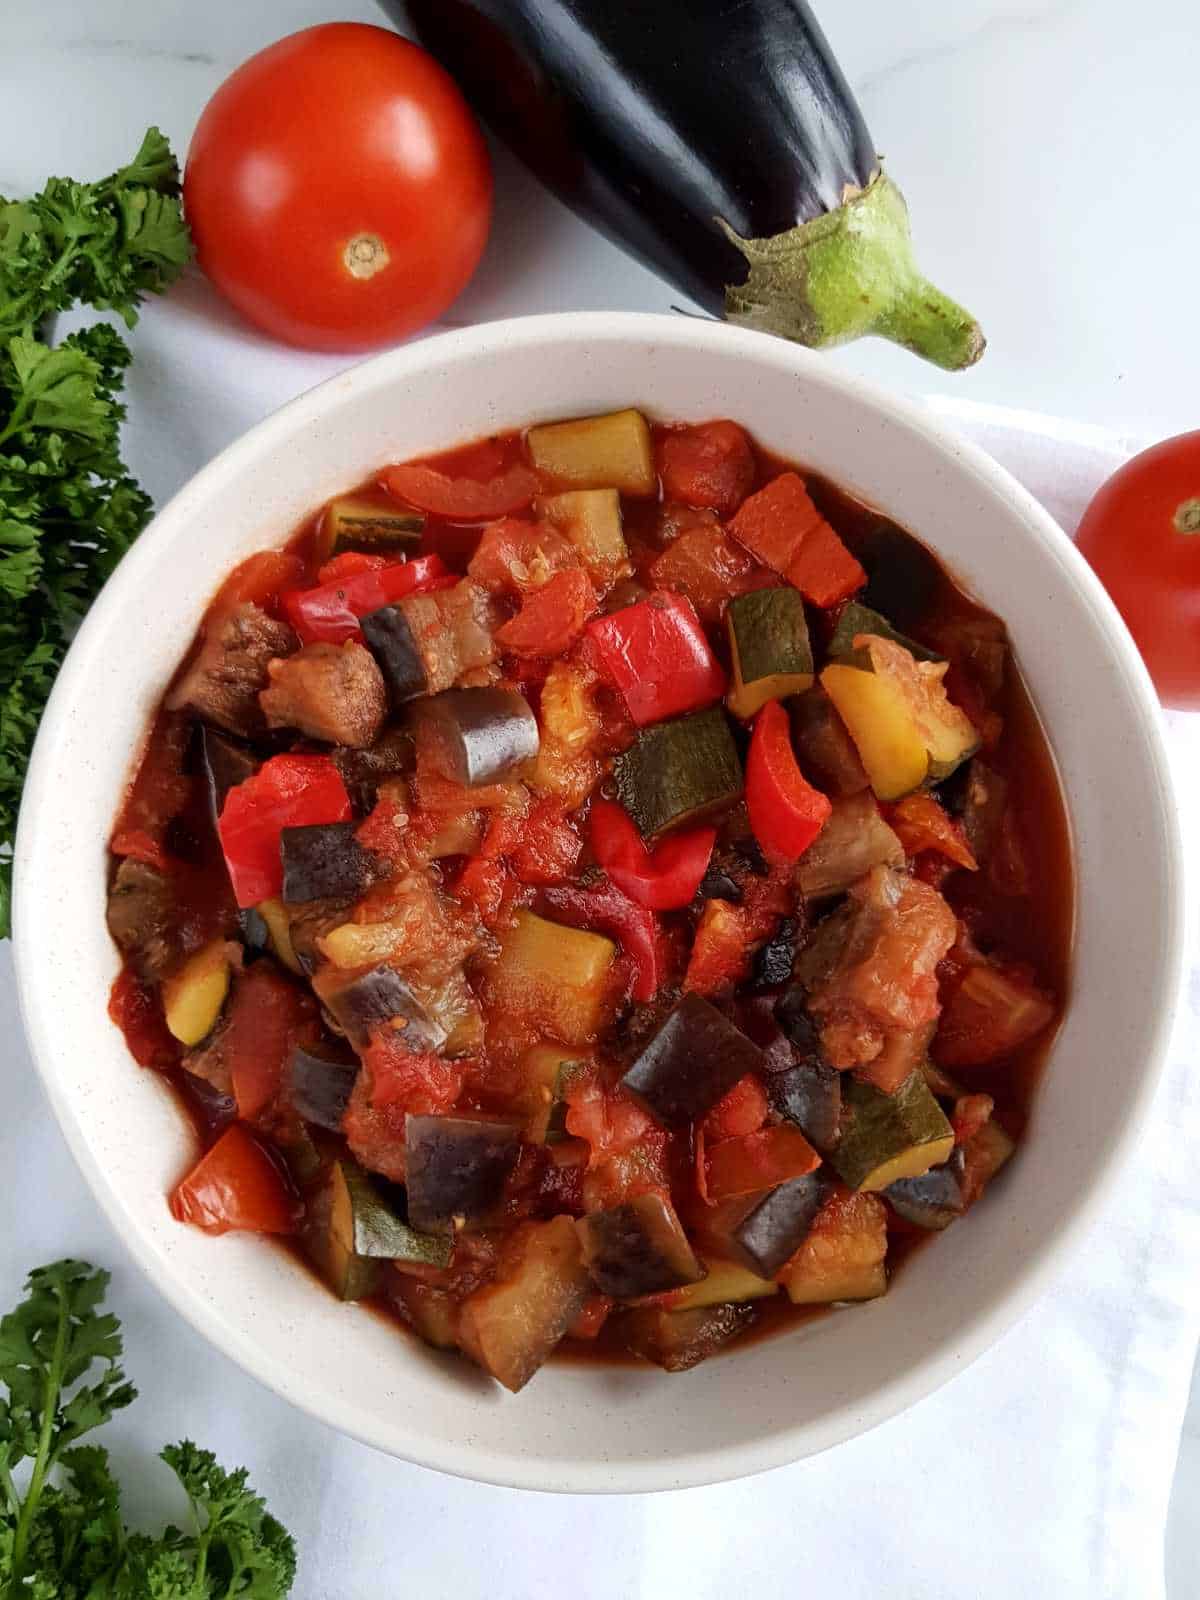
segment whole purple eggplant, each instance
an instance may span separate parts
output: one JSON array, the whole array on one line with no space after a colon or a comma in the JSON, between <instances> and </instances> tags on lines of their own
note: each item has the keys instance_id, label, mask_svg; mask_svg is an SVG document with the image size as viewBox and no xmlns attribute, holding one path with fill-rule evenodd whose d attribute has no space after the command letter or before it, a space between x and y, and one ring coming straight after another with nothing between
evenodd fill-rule
<instances>
[{"instance_id":1,"label":"whole purple eggplant","mask_svg":"<svg viewBox=\"0 0 1200 1600\"><path fill-rule=\"evenodd\" d=\"M800 0L381 0L451 72L492 129L571 208L715 315L819 348L871 334L890 338L949 370L970 366L985 344L977 321L923 278L912 255L904 197L881 168L861 113L812 13Z\"/></svg>"}]
</instances>

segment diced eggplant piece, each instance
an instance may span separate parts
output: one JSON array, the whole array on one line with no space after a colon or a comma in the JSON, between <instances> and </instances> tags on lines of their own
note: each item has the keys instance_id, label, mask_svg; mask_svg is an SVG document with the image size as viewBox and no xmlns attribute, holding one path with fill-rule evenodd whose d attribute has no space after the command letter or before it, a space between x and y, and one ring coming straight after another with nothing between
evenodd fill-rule
<instances>
[{"instance_id":1,"label":"diced eggplant piece","mask_svg":"<svg viewBox=\"0 0 1200 1600\"><path fill-rule=\"evenodd\" d=\"M823 1205L799 1250L778 1274L782 1284L794 1304L825 1304L873 1299L885 1294L887 1286L886 1258L888 1242L886 1209L877 1196L870 1194L834 1195Z\"/></svg>"},{"instance_id":2,"label":"diced eggplant piece","mask_svg":"<svg viewBox=\"0 0 1200 1600\"><path fill-rule=\"evenodd\" d=\"M819 1058L821 1053L818 1030L807 1009L807 990L802 984L795 984L787 989L777 1000L773 1009L774 1019L789 1041L803 1058Z\"/></svg>"},{"instance_id":3,"label":"diced eggplant piece","mask_svg":"<svg viewBox=\"0 0 1200 1600\"><path fill-rule=\"evenodd\" d=\"M760 1276L736 1262L714 1258L705 1259L706 1275L700 1281L676 1291L671 1296L667 1307L673 1312L730 1304L739 1304L774 1296L780 1291L778 1283Z\"/></svg>"},{"instance_id":4,"label":"diced eggplant piece","mask_svg":"<svg viewBox=\"0 0 1200 1600\"><path fill-rule=\"evenodd\" d=\"M272 661L268 666L269 683L258 698L270 728L294 728L311 739L338 746L369 747L377 738L387 715L387 694L381 669L368 649L352 638L341 643L314 642L282 660Z\"/></svg>"},{"instance_id":5,"label":"diced eggplant piece","mask_svg":"<svg viewBox=\"0 0 1200 1600\"><path fill-rule=\"evenodd\" d=\"M398 601L360 618L360 625L364 638L382 673L392 705L397 706L426 693L428 686L426 667L403 607Z\"/></svg>"},{"instance_id":6,"label":"diced eggplant piece","mask_svg":"<svg viewBox=\"0 0 1200 1600\"><path fill-rule=\"evenodd\" d=\"M961 1151L956 1149L948 1162L917 1177L899 1179L884 1190L883 1195L898 1215L910 1223L928 1230L942 1230L963 1213L965 1206L963 1179L963 1162Z\"/></svg>"},{"instance_id":7,"label":"diced eggplant piece","mask_svg":"<svg viewBox=\"0 0 1200 1600\"><path fill-rule=\"evenodd\" d=\"M902 842L880 814L873 795L868 788L860 793L833 801L832 811L821 832L797 863L794 880L797 889L805 898L816 899L841 893L877 865L904 866L905 854Z\"/></svg>"},{"instance_id":8,"label":"diced eggplant piece","mask_svg":"<svg viewBox=\"0 0 1200 1600\"><path fill-rule=\"evenodd\" d=\"M574 1222L568 1216L558 1216L547 1222L522 1224L508 1241L494 1281L469 1295L462 1304L458 1333L463 1347L506 1388L516 1393L535 1374L574 1321L591 1291Z\"/></svg>"},{"instance_id":9,"label":"diced eggplant piece","mask_svg":"<svg viewBox=\"0 0 1200 1600\"><path fill-rule=\"evenodd\" d=\"M409 1115L406 1122L408 1208L411 1224L423 1232L447 1234L483 1226L493 1219L520 1151L520 1130L517 1124L462 1117Z\"/></svg>"},{"instance_id":10,"label":"diced eggplant piece","mask_svg":"<svg viewBox=\"0 0 1200 1600\"><path fill-rule=\"evenodd\" d=\"M662 1195L650 1192L611 1209L587 1213L578 1223L584 1262L598 1291L615 1299L631 1299L678 1288L699 1281L705 1273L672 1206Z\"/></svg>"},{"instance_id":11,"label":"diced eggplant piece","mask_svg":"<svg viewBox=\"0 0 1200 1600\"><path fill-rule=\"evenodd\" d=\"M343 496L329 503L325 512L323 532L323 553L325 559L341 551L356 549L374 552L416 550L420 543L426 519L418 512L358 496Z\"/></svg>"},{"instance_id":12,"label":"diced eggplant piece","mask_svg":"<svg viewBox=\"0 0 1200 1600\"><path fill-rule=\"evenodd\" d=\"M981 867L986 865L995 847L1007 807L1008 780L977 756L967 765L961 818L962 826L972 853Z\"/></svg>"},{"instance_id":13,"label":"diced eggplant piece","mask_svg":"<svg viewBox=\"0 0 1200 1600\"><path fill-rule=\"evenodd\" d=\"M628 1313L623 1320L624 1340L631 1351L670 1372L684 1372L696 1366L748 1328L754 1319L753 1306L746 1304L723 1304L678 1311L672 1311L651 1307L639 1308Z\"/></svg>"},{"instance_id":14,"label":"diced eggplant piece","mask_svg":"<svg viewBox=\"0 0 1200 1600\"><path fill-rule=\"evenodd\" d=\"M762 1192L714 1206L698 1226L701 1248L712 1249L757 1276L770 1280L799 1249L830 1193L830 1181L816 1170Z\"/></svg>"},{"instance_id":15,"label":"diced eggplant piece","mask_svg":"<svg viewBox=\"0 0 1200 1600\"><path fill-rule=\"evenodd\" d=\"M890 640L904 648L917 660L936 662L945 658L897 631L881 613L859 602L851 601L842 609L828 647L828 656L832 659L855 660L854 639L860 635L872 635Z\"/></svg>"},{"instance_id":16,"label":"diced eggplant piece","mask_svg":"<svg viewBox=\"0 0 1200 1600\"><path fill-rule=\"evenodd\" d=\"M162 982L162 997L166 1026L173 1037L187 1047L195 1046L208 1036L218 1021L230 986L231 974L230 950L236 952L237 948L219 939L209 943L186 960L181 968Z\"/></svg>"},{"instance_id":17,"label":"diced eggplant piece","mask_svg":"<svg viewBox=\"0 0 1200 1600\"><path fill-rule=\"evenodd\" d=\"M167 695L165 703L168 710L185 710L236 735L251 737L263 730L265 720L257 698L268 682L268 663L295 650L297 641L293 631L251 602L243 602L221 616L210 619L194 660Z\"/></svg>"},{"instance_id":18,"label":"diced eggplant piece","mask_svg":"<svg viewBox=\"0 0 1200 1600\"><path fill-rule=\"evenodd\" d=\"M524 1056L521 1063L524 1080L523 1102L529 1111L524 1134L529 1143L540 1144L556 1142L566 1136L565 1120L566 1108L564 1093L573 1076L587 1066L587 1058L578 1051L566 1047L543 1043L532 1047Z\"/></svg>"},{"instance_id":19,"label":"diced eggplant piece","mask_svg":"<svg viewBox=\"0 0 1200 1600\"><path fill-rule=\"evenodd\" d=\"M449 1264L453 1248L450 1240L422 1234L407 1224L389 1203L378 1184L351 1158L345 1157L333 1163L322 1191L309 1202L309 1223L304 1235L309 1254L342 1299L358 1299L378 1288L378 1264L384 1260L444 1269Z\"/></svg>"},{"instance_id":20,"label":"diced eggplant piece","mask_svg":"<svg viewBox=\"0 0 1200 1600\"><path fill-rule=\"evenodd\" d=\"M696 898L703 900L714 899L722 899L734 904L740 904L743 899L743 891L736 880L729 872L718 866L710 865L697 889Z\"/></svg>"},{"instance_id":21,"label":"diced eggplant piece","mask_svg":"<svg viewBox=\"0 0 1200 1600\"><path fill-rule=\"evenodd\" d=\"M763 1052L712 1004L696 994L688 994L673 1009L621 1079L621 1084L667 1127L682 1127L704 1115L742 1076L763 1070Z\"/></svg>"},{"instance_id":22,"label":"diced eggplant piece","mask_svg":"<svg viewBox=\"0 0 1200 1600\"><path fill-rule=\"evenodd\" d=\"M755 954L748 983L751 990L762 991L779 987L790 980L796 951L802 932L801 925L797 919L785 918L772 936Z\"/></svg>"},{"instance_id":23,"label":"diced eggplant piece","mask_svg":"<svg viewBox=\"0 0 1200 1600\"><path fill-rule=\"evenodd\" d=\"M887 1094L848 1075L843 1088L844 1112L840 1139L829 1157L839 1176L852 1189L870 1191L885 1189L900 1178L917 1177L948 1160L954 1145L954 1132L918 1069L895 1094Z\"/></svg>"},{"instance_id":24,"label":"diced eggplant piece","mask_svg":"<svg viewBox=\"0 0 1200 1600\"><path fill-rule=\"evenodd\" d=\"M387 872L387 865L357 842L355 835L358 824L352 821L286 827L281 831L280 848L283 867L282 899L288 905L328 898L352 899L361 895Z\"/></svg>"},{"instance_id":25,"label":"diced eggplant piece","mask_svg":"<svg viewBox=\"0 0 1200 1600\"><path fill-rule=\"evenodd\" d=\"M817 684L789 703L793 746L804 775L834 800L859 793L869 786L869 781L853 740L824 689Z\"/></svg>"},{"instance_id":26,"label":"diced eggplant piece","mask_svg":"<svg viewBox=\"0 0 1200 1600\"><path fill-rule=\"evenodd\" d=\"M856 553L868 575L867 587L860 597L862 603L889 619L895 628L918 627L944 580L941 567L931 552L915 538L886 519L880 518L877 524L856 547Z\"/></svg>"},{"instance_id":27,"label":"diced eggplant piece","mask_svg":"<svg viewBox=\"0 0 1200 1600\"><path fill-rule=\"evenodd\" d=\"M362 749L339 747L333 750L332 759L344 782L357 811L363 813L369 812L376 802L381 785L386 781L411 771L414 764L414 743L411 731L407 726L395 725L386 728L372 745Z\"/></svg>"},{"instance_id":28,"label":"diced eggplant piece","mask_svg":"<svg viewBox=\"0 0 1200 1600\"><path fill-rule=\"evenodd\" d=\"M356 975L349 975L335 968L324 969L317 974L313 986L318 996L348 1040L357 1048L368 1044L373 1029L389 1024L394 1026L403 1018L403 1043L414 1052L435 1051L445 1042L446 1032L418 1000L409 985L393 968L383 964Z\"/></svg>"},{"instance_id":29,"label":"diced eggplant piece","mask_svg":"<svg viewBox=\"0 0 1200 1600\"><path fill-rule=\"evenodd\" d=\"M288 1070L288 1096L291 1106L305 1122L336 1132L340 1131L344 1114L360 1068L358 1058L347 1048L331 1043L317 1045L301 1044L294 1047Z\"/></svg>"},{"instance_id":30,"label":"diced eggplant piece","mask_svg":"<svg viewBox=\"0 0 1200 1600\"><path fill-rule=\"evenodd\" d=\"M842 1097L842 1075L831 1067L811 1061L802 1061L784 1071L771 1074L766 1080L768 1096L774 1110L797 1125L817 1150L827 1155L836 1147L839 1138Z\"/></svg>"},{"instance_id":31,"label":"diced eggplant piece","mask_svg":"<svg viewBox=\"0 0 1200 1600\"><path fill-rule=\"evenodd\" d=\"M130 960L140 977L159 979L178 959L180 930L174 889L169 877L152 866L127 857L120 862L109 891L106 912L108 929L117 946Z\"/></svg>"},{"instance_id":32,"label":"diced eggplant piece","mask_svg":"<svg viewBox=\"0 0 1200 1600\"><path fill-rule=\"evenodd\" d=\"M266 919L258 907L250 907L238 911L238 928L246 958L251 959L271 953L271 932Z\"/></svg>"},{"instance_id":33,"label":"diced eggplant piece","mask_svg":"<svg viewBox=\"0 0 1200 1600\"><path fill-rule=\"evenodd\" d=\"M538 757L539 734L537 721L524 696L516 692L493 687L450 689L421 702L416 712L418 736L424 750L428 750L432 765L446 776L468 788L491 784L516 772Z\"/></svg>"},{"instance_id":34,"label":"diced eggplant piece","mask_svg":"<svg viewBox=\"0 0 1200 1600\"><path fill-rule=\"evenodd\" d=\"M550 922L526 910L520 910L503 936L499 956L488 978L491 999L498 1010L522 1016L540 1030L569 1045L584 1044L594 1038L602 1017L609 971L617 950L612 941L600 935Z\"/></svg>"},{"instance_id":35,"label":"diced eggplant piece","mask_svg":"<svg viewBox=\"0 0 1200 1600\"><path fill-rule=\"evenodd\" d=\"M205 723L198 724L197 740L200 765L208 793L210 814L215 825L230 790L248 779L258 768L258 760L248 746Z\"/></svg>"},{"instance_id":36,"label":"diced eggplant piece","mask_svg":"<svg viewBox=\"0 0 1200 1600\"><path fill-rule=\"evenodd\" d=\"M634 743L615 760L614 772L620 799L648 842L674 828L706 820L730 808L741 796L743 784L741 767L727 717L722 707L716 707L640 729Z\"/></svg>"}]
</instances>

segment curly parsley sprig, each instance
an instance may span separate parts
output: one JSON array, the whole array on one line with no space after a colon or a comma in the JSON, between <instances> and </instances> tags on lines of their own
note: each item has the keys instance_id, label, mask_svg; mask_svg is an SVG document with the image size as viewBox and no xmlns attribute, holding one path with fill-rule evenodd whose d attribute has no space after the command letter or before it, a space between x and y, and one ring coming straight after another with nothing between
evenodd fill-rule
<instances>
[{"instance_id":1,"label":"curly parsley sprig","mask_svg":"<svg viewBox=\"0 0 1200 1600\"><path fill-rule=\"evenodd\" d=\"M162 292L179 274L192 252L179 201L179 169L164 136L152 127L131 163L95 184L54 177L32 200L0 200L0 938L9 932L12 846L21 790L36 729L58 667L89 603L151 514L151 505L120 457L119 430L125 414L119 398L131 352L108 324L95 324L51 346L43 337L49 318L78 304L115 312L132 328L145 295Z\"/></svg>"},{"instance_id":2,"label":"curly parsley sprig","mask_svg":"<svg viewBox=\"0 0 1200 1600\"><path fill-rule=\"evenodd\" d=\"M284 1600L294 1580L296 1561L294 1542L249 1486L244 1469L226 1473L211 1454L188 1441L164 1449L161 1456L178 1477L190 1505L191 1529L169 1526L159 1538L126 1530L121 1514L120 1493L103 1447L78 1442L137 1397L119 1364L122 1350L119 1319L99 1311L110 1277L85 1263L65 1260L30 1273L25 1301L0 1321L0 1378L8 1397L0 1402L0 1597L12 1600Z\"/></svg>"}]
</instances>

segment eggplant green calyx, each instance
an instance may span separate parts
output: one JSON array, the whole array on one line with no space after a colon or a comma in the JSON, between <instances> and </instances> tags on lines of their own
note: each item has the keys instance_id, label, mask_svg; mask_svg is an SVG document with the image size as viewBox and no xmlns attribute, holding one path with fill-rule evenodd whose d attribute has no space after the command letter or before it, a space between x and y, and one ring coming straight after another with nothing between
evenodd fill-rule
<instances>
[{"instance_id":1,"label":"eggplant green calyx","mask_svg":"<svg viewBox=\"0 0 1200 1600\"><path fill-rule=\"evenodd\" d=\"M718 217L719 225L749 263L746 281L726 288L726 317L730 322L778 335L817 349L872 335L888 338L948 371L972 366L982 355L986 343L978 321L921 275L913 254L906 203L900 190L881 172L836 209L767 239L743 239Z\"/></svg>"}]
</instances>

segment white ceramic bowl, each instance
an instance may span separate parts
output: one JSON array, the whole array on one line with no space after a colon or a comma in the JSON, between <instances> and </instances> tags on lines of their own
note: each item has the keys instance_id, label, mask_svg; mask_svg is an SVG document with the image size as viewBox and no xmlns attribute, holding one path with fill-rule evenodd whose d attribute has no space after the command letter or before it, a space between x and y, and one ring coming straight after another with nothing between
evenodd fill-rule
<instances>
[{"instance_id":1,"label":"white ceramic bowl","mask_svg":"<svg viewBox=\"0 0 1200 1600\"><path fill-rule=\"evenodd\" d=\"M498 1484L571 1491L630 1491L694 1485L751 1473L828 1448L909 1406L961 1369L1027 1308L1080 1237L1137 1134L1157 1077L1178 982L1181 920L1178 842L1155 701L1139 659L1107 598L1059 528L1003 470L908 406L775 339L685 318L596 314L529 318L443 335L376 358L298 398L230 447L182 490L128 555L87 618L51 697L26 787L17 851L15 947L27 1030L52 1103L77 1160L120 1235L174 1306L231 1358L279 1393L337 1428L411 1461ZM134 1064L104 1010L117 963L104 923L105 840L147 720L219 579L237 560L286 536L310 508L387 463L532 421L633 405L670 419L737 418L767 447L822 472L918 533L1005 622L1060 764L1074 836L1078 894L1073 994L1018 1160L971 1218L909 1264L888 1296L669 1378L655 1370L550 1364L517 1398L421 1347L369 1313L326 1297L284 1253L250 1236L211 1239L171 1220L163 1197L192 1157L192 1136L166 1085Z\"/></svg>"}]
</instances>

